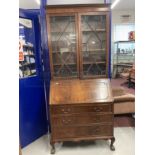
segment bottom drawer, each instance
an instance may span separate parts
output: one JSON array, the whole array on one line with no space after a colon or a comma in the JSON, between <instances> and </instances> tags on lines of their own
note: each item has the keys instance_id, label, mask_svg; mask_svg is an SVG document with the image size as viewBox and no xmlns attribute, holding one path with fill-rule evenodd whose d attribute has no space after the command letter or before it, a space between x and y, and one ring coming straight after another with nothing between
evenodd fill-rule
<instances>
[{"instance_id":1,"label":"bottom drawer","mask_svg":"<svg viewBox=\"0 0 155 155\"><path fill-rule=\"evenodd\" d=\"M73 138L87 137L92 136L112 136L113 134L113 126L111 125L100 125L96 126L82 126L74 127L76 126L72 127L73 126L68 127L64 127L60 128L58 127L52 128L52 138L55 139Z\"/></svg>"}]
</instances>

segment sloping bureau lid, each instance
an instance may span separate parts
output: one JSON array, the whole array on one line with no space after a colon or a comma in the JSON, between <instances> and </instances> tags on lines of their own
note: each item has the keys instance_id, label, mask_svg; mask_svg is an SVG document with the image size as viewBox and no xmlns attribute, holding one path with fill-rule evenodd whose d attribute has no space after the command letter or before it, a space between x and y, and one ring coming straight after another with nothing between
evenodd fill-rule
<instances>
[{"instance_id":1,"label":"sloping bureau lid","mask_svg":"<svg viewBox=\"0 0 155 155\"><path fill-rule=\"evenodd\" d=\"M113 99L111 91L110 82L108 79L93 79L89 80L54 80L51 82L50 91L50 104L67 104L86 103L101 103L107 102L105 103L112 102L113 102Z\"/></svg>"}]
</instances>

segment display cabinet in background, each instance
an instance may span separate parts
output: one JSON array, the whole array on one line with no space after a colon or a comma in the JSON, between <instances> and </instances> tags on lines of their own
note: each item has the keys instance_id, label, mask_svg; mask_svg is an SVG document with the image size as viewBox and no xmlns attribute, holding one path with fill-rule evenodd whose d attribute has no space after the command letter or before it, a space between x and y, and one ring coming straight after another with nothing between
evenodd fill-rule
<instances>
[{"instance_id":1,"label":"display cabinet in background","mask_svg":"<svg viewBox=\"0 0 155 155\"><path fill-rule=\"evenodd\" d=\"M128 41L120 41L114 42L114 46L113 61L113 77L116 78L114 77L119 77L120 73L125 72L125 70L127 70L131 68L132 68L132 67L135 62L135 42L134 40L130 40Z\"/></svg>"},{"instance_id":2,"label":"display cabinet in background","mask_svg":"<svg viewBox=\"0 0 155 155\"><path fill-rule=\"evenodd\" d=\"M32 22L30 19L20 18L19 19L19 51L19 78L31 77L32 76L36 75L36 69L35 54L34 50L35 51L32 37L34 32L33 33Z\"/></svg>"},{"instance_id":3,"label":"display cabinet in background","mask_svg":"<svg viewBox=\"0 0 155 155\"><path fill-rule=\"evenodd\" d=\"M109 29L110 25L109 16L109 12L110 10L108 5L100 5L92 5L58 6L48 6L46 10L47 14L48 41L49 47L50 59L50 63L52 78L89 78L104 77L108 77L109 69L108 64L109 66L109 35L110 31Z\"/></svg>"},{"instance_id":4,"label":"display cabinet in background","mask_svg":"<svg viewBox=\"0 0 155 155\"><path fill-rule=\"evenodd\" d=\"M23 57L24 57L23 61L19 61L19 74L20 78L32 76L36 75L36 71L35 60L34 49L33 45L29 43L30 44L24 44L23 47Z\"/></svg>"}]
</instances>

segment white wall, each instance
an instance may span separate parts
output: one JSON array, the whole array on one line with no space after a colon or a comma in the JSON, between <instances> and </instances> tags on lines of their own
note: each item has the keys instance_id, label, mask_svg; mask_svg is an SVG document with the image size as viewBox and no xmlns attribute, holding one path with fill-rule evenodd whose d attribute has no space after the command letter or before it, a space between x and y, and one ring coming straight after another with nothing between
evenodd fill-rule
<instances>
[{"instance_id":1,"label":"white wall","mask_svg":"<svg viewBox=\"0 0 155 155\"><path fill-rule=\"evenodd\" d=\"M116 10L112 11L112 22L113 24L117 24L122 23L121 18L120 16L123 15L130 15L131 17L129 21L127 22L130 23L134 23L135 21L135 10L122 10L124 11L119 10Z\"/></svg>"},{"instance_id":2,"label":"white wall","mask_svg":"<svg viewBox=\"0 0 155 155\"><path fill-rule=\"evenodd\" d=\"M26 9L40 9L40 5L35 1L37 0L19 0L19 8Z\"/></svg>"},{"instance_id":3,"label":"white wall","mask_svg":"<svg viewBox=\"0 0 155 155\"><path fill-rule=\"evenodd\" d=\"M112 22L111 27L111 36L112 44L111 42L112 46L112 51L113 49L114 35L114 25L119 24L136 23L135 22L135 10L122 10L124 11L119 10L115 11L117 10L113 11L112 12L112 20L111 24ZM124 22L123 23L121 16L124 15L130 15L130 19L128 21Z\"/></svg>"}]
</instances>

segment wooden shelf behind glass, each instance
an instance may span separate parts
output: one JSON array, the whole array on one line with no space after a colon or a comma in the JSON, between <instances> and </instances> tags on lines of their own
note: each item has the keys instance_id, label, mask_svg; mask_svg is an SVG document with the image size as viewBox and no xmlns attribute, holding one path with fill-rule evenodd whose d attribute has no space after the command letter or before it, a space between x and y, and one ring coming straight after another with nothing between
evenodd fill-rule
<instances>
[{"instance_id":1,"label":"wooden shelf behind glass","mask_svg":"<svg viewBox=\"0 0 155 155\"><path fill-rule=\"evenodd\" d=\"M105 51L105 49L92 49L85 51L81 51L84 52L92 52L101 51Z\"/></svg>"},{"instance_id":2,"label":"wooden shelf behind glass","mask_svg":"<svg viewBox=\"0 0 155 155\"><path fill-rule=\"evenodd\" d=\"M82 63L85 65L94 64L105 64L107 62L101 61L96 61L98 62L90 61L86 62L88 61L86 61Z\"/></svg>"},{"instance_id":3,"label":"wooden shelf behind glass","mask_svg":"<svg viewBox=\"0 0 155 155\"><path fill-rule=\"evenodd\" d=\"M104 29L92 29L94 30L90 29L85 29L81 31L84 32L93 32L91 31L100 32L106 32L106 30Z\"/></svg>"},{"instance_id":4,"label":"wooden shelf behind glass","mask_svg":"<svg viewBox=\"0 0 155 155\"><path fill-rule=\"evenodd\" d=\"M52 65L56 66L59 66L64 65L64 63L56 63ZM75 63L65 63L66 66L67 65L78 65Z\"/></svg>"}]
</instances>

